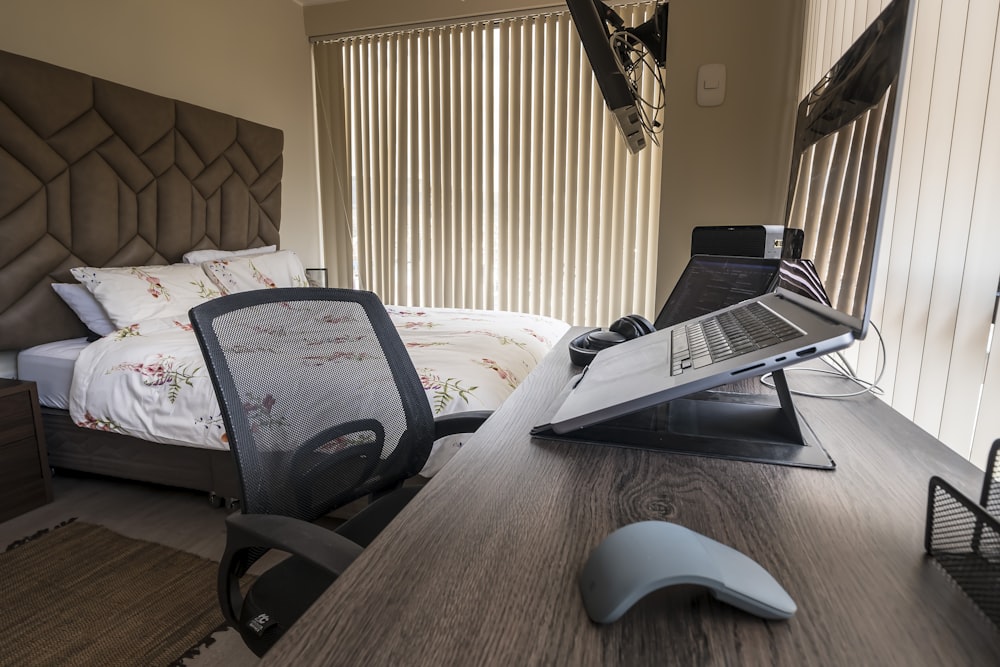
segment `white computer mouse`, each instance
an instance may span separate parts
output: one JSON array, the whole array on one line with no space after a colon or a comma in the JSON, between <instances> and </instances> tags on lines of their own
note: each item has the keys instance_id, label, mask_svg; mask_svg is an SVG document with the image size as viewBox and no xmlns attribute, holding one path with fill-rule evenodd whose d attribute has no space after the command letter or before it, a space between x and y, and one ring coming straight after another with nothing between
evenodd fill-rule
<instances>
[{"instance_id":1,"label":"white computer mouse","mask_svg":"<svg viewBox=\"0 0 1000 667\"><path fill-rule=\"evenodd\" d=\"M717 599L765 619L787 619L796 612L796 604L774 577L755 561L738 551L696 532L674 523L659 521L644 521L625 526L613 532L593 550L580 576L580 588L588 615L596 623L610 623L618 619L635 603L650 592L664 587L682 584L706 586Z\"/></svg>"}]
</instances>

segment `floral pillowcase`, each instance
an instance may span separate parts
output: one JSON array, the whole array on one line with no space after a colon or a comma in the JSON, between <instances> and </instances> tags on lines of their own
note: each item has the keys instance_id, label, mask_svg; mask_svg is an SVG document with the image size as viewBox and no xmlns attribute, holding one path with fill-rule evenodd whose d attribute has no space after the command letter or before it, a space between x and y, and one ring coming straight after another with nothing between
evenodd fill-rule
<instances>
[{"instance_id":1,"label":"floral pillowcase","mask_svg":"<svg viewBox=\"0 0 1000 667\"><path fill-rule=\"evenodd\" d=\"M71 269L71 273L97 300L115 327L122 328L148 320L169 317L186 320L188 311L193 307L219 296L237 292L274 287L305 287L307 283L304 268L293 251L279 251L260 255L227 257L200 263L105 268L81 267Z\"/></svg>"},{"instance_id":2,"label":"floral pillowcase","mask_svg":"<svg viewBox=\"0 0 1000 667\"><path fill-rule=\"evenodd\" d=\"M232 293L266 288L287 287L307 287L307 281L305 272L300 260L294 252L285 250L266 254L247 257L229 257L201 263L205 273L210 277L216 288L226 293Z\"/></svg>"},{"instance_id":3,"label":"floral pillowcase","mask_svg":"<svg viewBox=\"0 0 1000 667\"><path fill-rule=\"evenodd\" d=\"M71 269L72 275L89 290L105 310L115 326L122 328L146 320L164 317L177 317L186 319L188 310L192 307L224 294L208 277L200 265L175 264L169 265L106 268L80 267Z\"/></svg>"},{"instance_id":4,"label":"floral pillowcase","mask_svg":"<svg viewBox=\"0 0 1000 667\"><path fill-rule=\"evenodd\" d=\"M182 262L190 264L199 264L210 261L220 259L272 253L277 250L276 245L265 246L240 250L232 251L213 249L206 249L189 251L182 256Z\"/></svg>"}]
</instances>

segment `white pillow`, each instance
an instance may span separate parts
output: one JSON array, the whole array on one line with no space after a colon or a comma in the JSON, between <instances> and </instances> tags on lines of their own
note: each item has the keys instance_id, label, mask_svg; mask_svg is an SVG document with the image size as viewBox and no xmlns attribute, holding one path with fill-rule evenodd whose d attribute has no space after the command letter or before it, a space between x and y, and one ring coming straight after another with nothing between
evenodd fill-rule
<instances>
[{"instance_id":1,"label":"white pillow","mask_svg":"<svg viewBox=\"0 0 1000 667\"><path fill-rule=\"evenodd\" d=\"M111 333L117 329L97 300L84 285L72 283L53 283L52 287L59 297L67 304L90 331L101 336Z\"/></svg>"},{"instance_id":2,"label":"white pillow","mask_svg":"<svg viewBox=\"0 0 1000 667\"><path fill-rule=\"evenodd\" d=\"M198 264L209 261L231 257L250 256L268 253L272 253L276 251L276 245L233 251L214 249L193 250L186 253L182 256L183 263L194 264Z\"/></svg>"},{"instance_id":3,"label":"white pillow","mask_svg":"<svg viewBox=\"0 0 1000 667\"><path fill-rule=\"evenodd\" d=\"M248 257L239 257L215 260L203 263L204 271L224 294L267 288L286 287L304 287L308 285L303 266L295 252L284 250L273 253Z\"/></svg>"},{"instance_id":4,"label":"white pillow","mask_svg":"<svg viewBox=\"0 0 1000 667\"><path fill-rule=\"evenodd\" d=\"M139 322L162 317L186 317L190 308L220 295L220 291L208 278L200 265L182 264L107 268L81 267L71 269L72 275L86 287L101 305L117 328L122 328Z\"/></svg>"}]
</instances>

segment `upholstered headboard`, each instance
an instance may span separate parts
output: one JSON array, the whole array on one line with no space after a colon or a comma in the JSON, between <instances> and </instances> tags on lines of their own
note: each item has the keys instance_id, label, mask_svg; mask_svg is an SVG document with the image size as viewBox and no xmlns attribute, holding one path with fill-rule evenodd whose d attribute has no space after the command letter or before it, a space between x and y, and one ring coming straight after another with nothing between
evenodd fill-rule
<instances>
[{"instance_id":1,"label":"upholstered headboard","mask_svg":"<svg viewBox=\"0 0 1000 667\"><path fill-rule=\"evenodd\" d=\"M0 50L0 349L19 349L43 342L86 335L86 329L50 288L51 282L73 282L69 269L75 266L122 266L178 262L184 252L194 248L238 249L278 243L283 139L282 131L178 101L162 97Z\"/></svg>"}]
</instances>

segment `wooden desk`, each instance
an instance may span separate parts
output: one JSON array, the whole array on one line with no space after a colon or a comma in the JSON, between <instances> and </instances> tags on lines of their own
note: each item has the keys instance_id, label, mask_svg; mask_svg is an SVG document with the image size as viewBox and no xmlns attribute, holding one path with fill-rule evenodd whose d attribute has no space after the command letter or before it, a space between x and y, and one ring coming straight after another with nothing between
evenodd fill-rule
<instances>
[{"instance_id":1,"label":"wooden desk","mask_svg":"<svg viewBox=\"0 0 1000 667\"><path fill-rule=\"evenodd\" d=\"M978 470L874 397L822 400L796 397L796 404L839 466L830 472L616 448L548 443L528 438L528 429L545 419L549 403L573 372L561 343L483 428L263 659L261 665L530 665L1000 665L1000 633L922 552L928 479L938 473L976 498L983 478ZM676 522L745 552L770 571L799 605L798 613L788 622L764 622L691 589L659 591L639 602L616 623L600 627L587 618L576 584L590 551L617 527L648 518ZM817 380L790 373L790 386L843 391L845 382Z\"/></svg>"}]
</instances>

